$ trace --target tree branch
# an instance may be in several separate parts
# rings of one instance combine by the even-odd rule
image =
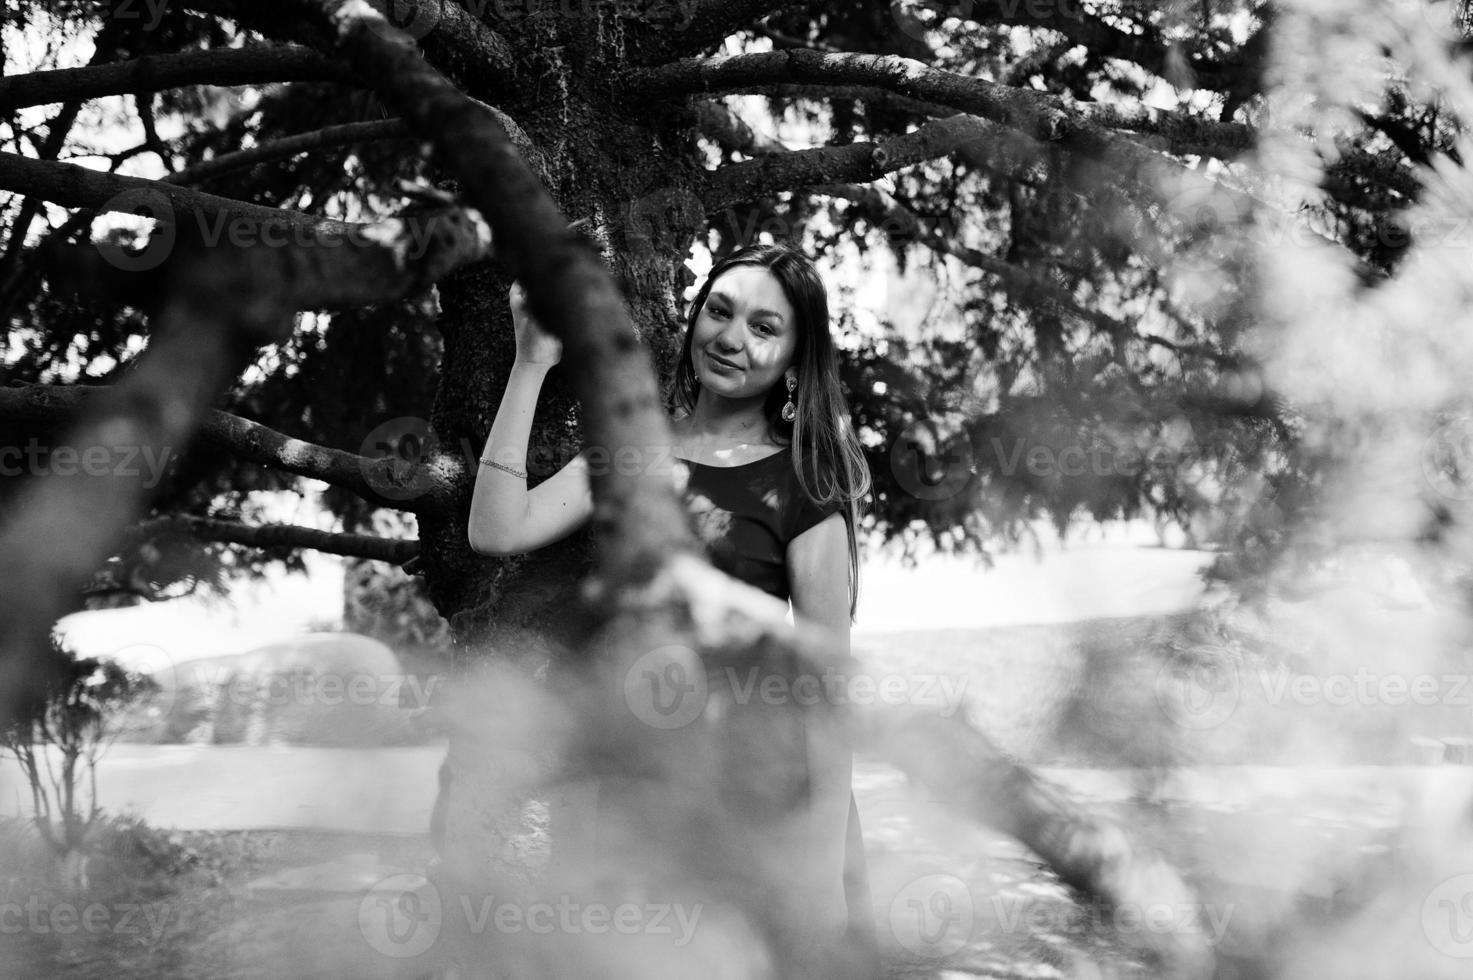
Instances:
[[[1004,25],[1046,29],[1062,34],[1073,46],[1082,45],[1096,56],[1129,61],[1180,88],[1206,87],[1216,89],[1229,89],[1237,82],[1244,63],[1240,56],[1214,60],[1197,52],[1183,53],[1141,17],[1131,22],[1141,33],[1131,33],[1087,12],[1079,5],[1049,4],[1021,4],[1004,0],[973,0],[969,8],[958,14],[975,23],[987,26]]]
[[[590,446],[651,447],[668,442],[668,424],[656,383],[619,291],[598,256],[580,239],[519,155],[493,113],[456,89],[385,21],[364,4],[329,0],[299,0],[300,6],[326,19],[340,53],[420,137],[432,142],[439,163],[462,182],[463,192],[495,229],[498,251],[526,286],[531,311],[539,323],[563,341]],[[695,551],[696,544],[668,478],[652,465],[598,469],[590,475],[596,507],[592,525],[606,579],[626,584],[646,579],[670,551]]]
[[[867,213],[875,223],[891,224],[905,238],[911,239],[938,253],[948,255],[991,276],[1002,291],[1021,306],[1044,310],[1097,326],[1121,348],[1133,341],[1170,350],[1179,357],[1202,357],[1229,368],[1241,367],[1242,357],[1206,345],[1181,343],[1136,329],[1131,325],[1094,307],[1080,304],[1072,292],[1038,272],[964,245],[949,236],[927,227],[921,218],[879,188],[856,185],[821,185],[810,189],[815,192],[852,201]]]
[[[375,506],[412,511],[418,506],[395,488],[404,485],[403,467],[388,457],[374,459],[304,441],[223,410],[212,409],[203,414],[198,435],[238,458],[347,489]],[[48,424],[71,422],[99,400],[113,396],[113,386],[21,385],[0,388],[0,420]]]
[[[12,283],[18,283],[24,276],[24,250],[32,222],[41,211],[41,203],[35,196],[26,195],[23,200],[17,216],[10,229],[10,239],[0,260],[0,279],[7,287]],[[42,161],[56,161],[81,109],[81,101],[67,100],[49,124],[45,140],[36,147],[37,158]],[[117,50],[119,29],[117,20],[106,24],[98,33],[89,65],[97,66],[114,56]]]
[[[169,175],[175,174],[174,162],[167,146],[159,135],[152,102],[155,93],[150,92],[138,94],[134,96],[136,110],[145,134],[144,145],[148,151],[153,152]]]
[[[802,83],[830,86],[874,87],[981,116],[1090,156],[1136,166],[1147,166],[1148,149],[1112,131],[1126,130],[1158,138],[1172,153],[1230,157],[1253,146],[1255,135],[1250,127],[1141,106],[1131,109],[1097,103],[1075,103],[1031,89],[1012,88],[983,79],[929,67],[913,59],[852,53],[834,54],[795,49],[777,52],[685,60],[655,68],[634,70],[623,81],[632,96],[658,98],[745,91],[757,86]]]
[[[952,153],[992,134],[990,124],[960,112],[947,118],[928,122],[915,131],[881,143],[864,142],[767,155],[759,159],[721,166],[710,172],[699,194],[708,214],[779,191],[817,185],[875,180],[891,172]]]
[[[811,0],[718,0],[697,0],[685,24],[675,24],[670,32],[672,43],[662,48],[662,56],[689,54],[703,50],[732,34],[755,25],[770,15],[788,9],[800,9],[813,5]]]
[[[1120,345],[1137,340],[1172,350],[1179,355],[1202,356],[1232,367],[1238,360],[1231,355],[1204,347],[1179,345],[1164,338],[1142,333],[1102,311],[1080,304],[1072,293],[1043,275],[962,244],[924,227],[920,219],[882,190],[837,181],[873,180],[889,172],[975,144],[983,133],[992,135],[993,124],[975,117],[959,114],[926,124],[914,132],[882,144],[856,144],[799,151],[771,151],[761,160],[718,167],[701,197],[709,212],[782,190],[804,188],[853,201],[886,222],[894,222],[909,238],[991,275],[999,288],[1020,306],[1046,310],[1100,327]],[[715,108],[705,118],[729,140],[741,142],[740,121],[721,106],[707,103]],[[1152,255],[1158,263],[1168,257]]]
[[[287,158],[310,150],[377,140],[413,138],[413,134],[401,120],[391,119],[337,125],[280,139],[201,162],[180,173],[162,178],[165,183],[186,184],[200,183],[214,178],[223,173],[277,159]],[[511,117],[495,107],[485,106],[487,110],[497,117],[519,151],[547,185],[551,182],[544,154]]]
[[[391,539],[370,535],[326,531],[302,526],[281,524],[247,525],[236,522],[186,515],[176,515],[147,521],[128,529],[123,539],[130,545],[170,532],[190,535],[199,540],[232,543],[258,548],[288,547],[314,550],[325,553],[402,564],[419,554],[419,542]]]
[[[373,0],[372,6],[379,11],[392,10],[395,22],[405,24],[424,51],[424,56],[469,89],[482,93],[520,94],[514,54],[506,40],[453,0]],[[300,17],[299,3],[262,3],[257,0],[180,0],[181,7],[221,17],[271,38],[290,43],[301,42],[328,50],[334,43],[332,34],[317,22]],[[381,81],[355,75],[356,83],[372,88]]]
[[[164,182],[106,173],[70,163],[40,161],[10,153],[0,153],[0,188],[35,196],[65,207],[109,211],[132,211],[145,198],[166,202],[170,213],[159,217],[165,221],[184,212],[196,213],[210,219],[244,219],[261,227],[293,229],[302,233],[323,232],[342,235],[354,231],[354,223],[316,217],[299,212],[252,204],[184,188]],[[201,224],[202,237],[208,240],[211,233]]]
[[[154,339],[121,383],[88,406],[61,442],[73,446],[100,447],[115,458],[132,449],[186,445],[199,419],[224,385],[246,365],[257,346],[286,339],[293,324],[289,290],[279,289],[257,259],[265,253],[230,250],[187,250],[173,266],[166,297],[152,326]],[[0,530],[0,581],[26,584],[0,594],[0,722],[43,695],[48,680],[46,663],[50,629],[106,555],[113,553],[118,534],[141,512],[153,491],[137,468],[115,466],[68,477],[54,472],[25,482],[16,490],[12,521]]]
[[[1002,291],[1020,305],[1047,310],[1097,325],[1115,338],[1128,337],[1134,333],[1129,326],[1101,311],[1081,306],[1072,294],[1044,275],[957,242],[951,237],[927,228],[919,217],[898,203],[892,196],[877,188],[851,185],[814,187],[817,192],[850,200],[881,220],[897,224],[903,234],[937,252],[948,255],[991,276]]]
[[[1095,815],[1078,802],[1009,759],[964,718],[892,710],[876,715],[864,733],[872,749],[920,784],[939,794],[950,808],[1012,836],[1044,859],[1066,884],[1113,907],[1145,907],[1160,902],[1174,908],[1198,908],[1198,898],[1160,853],[1134,839],[1123,827]],[[1188,930],[1144,930],[1141,934],[1123,930],[1116,934],[1155,959],[1152,976],[1205,980],[1214,975],[1216,955],[1201,933]]]
[[[345,222],[241,202],[164,182],[108,174],[69,164],[43,162],[0,152],[0,185],[66,206],[107,211],[135,212],[147,208],[163,227],[139,253],[127,253],[110,245],[106,254],[94,247],[57,247],[50,257],[51,274],[57,282],[88,291],[103,285],[124,301],[141,305],[159,295],[154,286],[178,239],[213,248],[222,245],[263,245],[295,288],[293,299],[299,309],[347,308],[401,298],[435,281],[457,267],[487,257],[491,247],[489,231],[473,212],[442,210],[364,224]]]
[[[777,140],[755,131],[731,109],[714,100],[703,100],[695,103],[696,124],[703,132],[728,150],[751,156],[789,153],[790,149]]]
[[[1038,122],[1045,135],[1037,138],[1028,130],[1000,132],[984,120],[961,113],[928,123],[912,132],[883,143],[861,143],[811,149],[723,166],[711,171],[698,195],[710,215],[732,204],[799,187],[875,180],[889,172],[950,153],[969,154],[1005,139],[1026,141],[1052,138],[1112,166],[1148,199],[1190,191],[1202,194],[1204,201],[1219,201],[1227,211],[1248,215],[1266,207],[1248,194],[1215,181],[1176,160],[1087,120],[1070,117],[1071,109],[1044,106],[1057,120],[1066,119],[1068,124],[1056,129]],[[661,78],[652,94],[664,94],[673,80],[656,72],[636,73],[640,79]],[[1383,274],[1357,259],[1356,272],[1368,283],[1384,278]],[[859,58],[896,64],[906,59],[845,55],[847,59]],[[1039,94],[1018,91],[1025,100]],[[1342,244],[1317,235],[1332,246]],[[635,85],[644,92],[642,80]]]
[[[809,41],[799,38],[791,37],[771,29],[761,24],[757,24],[753,27],[756,33],[773,41],[776,48],[804,48],[834,53],[839,53],[838,49],[820,40]]]
[[[141,57],[137,59],[79,68],[49,70],[0,78],[0,112],[58,102],[94,99],[114,95],[146,93],[190,85],[238,86],[295,81],[347,80],[343,70],[307,47],[258,45],[232,49],[195,51]]]
[[[1423,167],[1430,166],[1430,154],[1419,136],[1412,128],[1388,113],[1371,113],[1357,108],[1354,112],[1362,121],[1381,132],[1411,162]],[[1454,159],[1457,163],[1461,164],[1460,160]]]
[[[163,183],[186,185],[202,183],[226,173],[276,160],[289,158],[312,150],[372,141],[410,138],[411,134],[399,119],[342,124],[286,137],[203,161],[162,179]]]
[[[1004,84],[1015,87],[1024,85],[1032,76],[1064,55],[1075,46],[1074,42],[1066,39],[1053,45],[1040,46],[1016,62],[1010,65],[1000,80]]]
[[[287,240],[266,230],[240,229],[241,242],[233,242],[231,235],[224,236],[225,243],[258,247],[267,257],[260,259],[275,266],[282,283],[290,283],[291,299],[297,310],[339,310],[397,301],[417,294],[461,266],[486,259],[492,252],[489,230],[476,212],[444,210],[411,214],[353,227],[344,235],[322,234],[299,240]],[[148,310],[158,298],[157,284],[163,280],[170,255],[153,251],[162,244],[164,253],[172,252],[173,241],[155,238],[139,253],[105,252],[103,246],[58,246],[42,261],[49,277],[59,290],[102,292],[120,301]],[[160,266],[155,270],[128,272],[120,264],[133,261]],[[206,238],[209,247],[217,247],[219,240]]]

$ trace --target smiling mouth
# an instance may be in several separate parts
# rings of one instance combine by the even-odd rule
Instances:
[[[707,355],[709,359],[718,364],[734,370],[739,370],[738,366],[715,355],[708,354]]]

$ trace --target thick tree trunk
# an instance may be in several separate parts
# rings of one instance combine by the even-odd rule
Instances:
[[[454,877],[453,891],[474,896],[497,893],[506,882],[533,879],[547,846],[545,810],[537,792],[524,793],[518,784],[552,771],[552,752],[541,753],[530,776],[507,743],[527,734],[502,726],[505,717],[523,717],[524,706],[507,703],[545,690],[545,666],[565,666],[588,626],[573,615],[578,585],[593,565],[593,543],[588,527],[533,554],[500,559],[479,557],[466,546],[465,506],[422,514],[419,530],[428,593],[452,627],[454,653],[451,683],[437,690],[437,704],[453,702],[449,751],[443,765],[433,831],[443,873]],[[569,219],[588,218],[595,234],[607,237],[606,257],[667,391],[682,330],[673,300],[692,279],[682,263],[702,214],[664,204],[693,198],[669,191],[682,167],[662,154],[685,139],[670,121],[613,117],[605,106],[567,104],[519,121],[546,156],[558,205]],[[445,360],[431,423],[443,447],[461,460],[466,500],[514,358],[515,343],[506,296],[510,283],[503,268],[483,264],[464,269],[440,285]],[[529,487],[555,473],[581,449],[579,409],[562,366],[548,373],[529,442]],[[492,694],[476,678],[501,667],[509,668],[513,695],[500,683]],[[495,972],[479,952],[461,970]],[[519,680],[538,687],[517,689]]]
[[[88,867],[90,860],[89,855],[80,848],[69,848],[57,856],[56,868],[60,886],[69,894],[76,894],[86,891],[90,886]]]

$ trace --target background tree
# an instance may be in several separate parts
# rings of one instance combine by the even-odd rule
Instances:
[[[121,720],[128,706],[157,688],[151,678],[109,660],[79,656],[54,641],[50,650],[54,664],[51,684],[41,700],[28,710],[8,718],[0,730],[0,747],[16,759],[28,784],[32,803],[33,823],[57,859],[58,876],[64,888],[86,889],[89,837],[101,813],[96,790],[97,765],[106,749],[123,731]]]

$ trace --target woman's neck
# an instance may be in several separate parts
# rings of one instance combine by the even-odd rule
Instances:
[[[688,438],[703,444],[766,444],[770,442],[767,423],[760,402],[754,403],[751,407],[738,410],[706,410],[707,399],[699,396],[695,408],[692,412],[677,418],[682,426],[681,433]]]

